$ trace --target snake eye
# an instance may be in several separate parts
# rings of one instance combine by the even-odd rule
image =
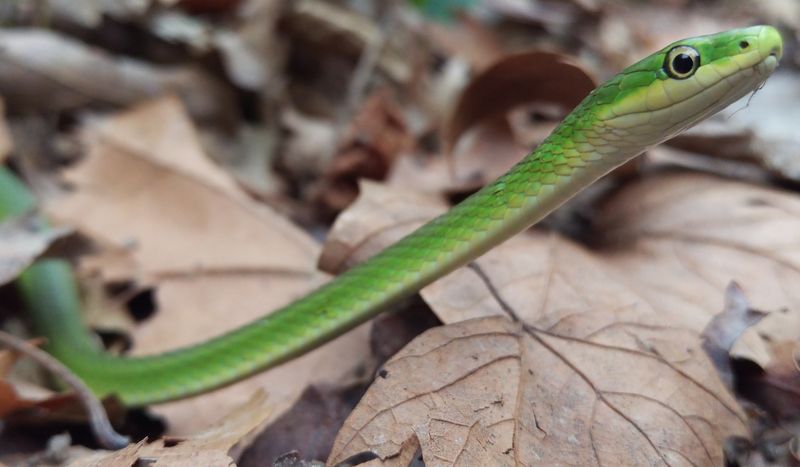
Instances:
[[[666,56],[664,67],[669,76],[676,79],[685,79],[691,77],[700,65],[700,55],[696,49],[688,46],[676,46],[669,51]]]

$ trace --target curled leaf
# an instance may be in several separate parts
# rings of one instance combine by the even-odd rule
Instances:
[[[474,78],[463,91],[448,123],[445,136],[446,148],[452,148],[462,134],[482,120],[501,115],[519,105],[534,102],[541,102],[559,105],[568,110],[577,105],[595,86],[594,80],[580,67],[564,55],[536,50],[509,55],[489,67]]]

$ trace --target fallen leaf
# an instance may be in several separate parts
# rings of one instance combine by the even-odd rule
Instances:
[[[330,466],[362,451],[374,452],[389,465],[396,465],[394,458],[415,447],[407,441],[416,437],[427,465],[522,465],[563,463],[569,465],[616,465],[671,464],[718,465],[723,461],[720,446],[727,435],[745,433],[745,418],[714,373],[700,347],[696,334],[667,318],[633,309],[611,311],[599,307],[593,314],[576,315],[540,328],[537,323],[521,325],[501,316],[465,321],[427,331],[390,360],[341,429],[328,462]]]
[[[421,157],[400,159],[389,176],[390,184],[430,193],[451,193],[461,195],[475,190],[510,169],[532,147],[541,142],[553,128],[554,124],[585,97],[595,87],[593,78],[564,55],[540,51],[528,51],[503,56],[473,78],[463,90],[445,124],[443,139],[445,157]]]
[[[751,308],[740,286],[733,281],[725,291],[725,306],[722,312],[712,318],[702,333],[704,349],[711,359],[722,379],[730,390],[734,388],[734,379],[730,363],[730,352],[734,344],[747,329],[763,319],[766,313]]]
[[[360,195],[354,204],[337,218],[327,239],[319,261],[319,269],[334,274],[338,274],[367,259],[382,250],[385,246],[398,240],[446,209],[446,205],[443,201],[429,195],[419,194],[412,191],[402,191],[398,188],[388,189],[375,182],[364,181],[360,185]]]
[[[50,394],[45,391],[38,391],[35,387],[33,391],[27,391],[24,389],[32,386],[20,386],[19,382],[11,381],[9,377],[16,360],[21,356],[17,353],[6,349],[0,349],[0,420],[4,419],[9,415],[22,410],[35,406],[37,402],[47,398]]]
[[[69,233],[69,229],[63,228],[52,229],[43,227],[38,216],[24,216],[0,222],[0,286],[13,280],[40,256],[44,253],[53,242]]]
[[[381,37],[382,31],[371,19],[341,6],[319,0],[302,0],[292,2],[284,18],[285,27],[290,39],[311,44],[327,53],[321,55],[344,56],[354,58],[360,56],[361,52],[375,43],[382,41]],[[398,51],[390,42],[382,50],[377,63],[377,69],[384,73],[395,82],[407,84],[413,77],[412,68],[402,51]]]
[[[729,357],[733,362],[733,388],[739,396],[755,404],[766,414],[767,426],[775,425],[779,429],[783,429],[800,418],[800,368],[798,357],[800,349],[800,310],[786,308],[770,312],[761,320],[750,325],[740,338],[736,340],[729,352]],[[794,433],[800,435],[800,430]]]
[[[67,467],[122,467],[135,466],[140,457],[140,451],[144,446],[146,441],[142,440],[140,443],[133,444],[112,453],[97,451],[81,456],[76,459],[72,459]]]
[[[563,2],[520,2],[513,0],[487,0],[486,3],[488,8],[504,16],[517,21],[542,25],[554,33],[576,27],[576,20],[580,18],[579,13],[597,14],[599,8],[594,0],[583,0]]]
[[[337,387],[328,385],[322,386],[309,386],[303,393],[292,408],[266,428],[242,455],[242,465],[270,465],[284,454],[296,449],[301,456],[308,459],[325,459],[330,451],[337,432],[365,390],[365,384],[356,384],[352,386]]]
[[[422,31],[426,40],[430,41],[433,48],[449,61],[464,61],[471,69],[483,70],[501,58],[504,52],[503,44],[498,34],[485,24],[467,15],[458,15],[457,24],[439,24],[434,22],[426,23]]]
[[[243,446],[266,421],[273,410],[264,392],[258,392],[247,401],[224,417],[213,426],[191,435],[179,438],[172,437],[161,439],[149,444],[142,441],[110,454],[98,452],[72,462],[69,467],[90,467],[109,465],[130,466],[142,463],[159,467],[198,466],[202,465],[213,466],[234,466]]]
[[[450,157],[405,157],[398,160],[387,179],[389,184],[406,190],[434,194],[462,195],[471,193],[510,169],[522,156],[530,151],[530,146],[518,143],[509,125],[504,120],[495,120],[482,124],[471,133],[469,144],[460,146],[458,152]]]
[[[47,0],[48,12],[61,20],[88,28],[96,27],[102,22],[104,15],[120,19],[132,19],[142,16],[151,5],[152,0],[122,0],[118,1],[94,0]]]
[[[74,191],[46,206],[52,217],[77,228],[111,253],[112,261],[105,254],[84,263],[84,269],[93,268],[105,279],[128,280],[153,287],[157,312],[134,330],[132,353],[138,355],[164,351],[202,341],[249,322],[313,289],[326,279],[314,268],[319,248],[310,237],[273,212],[249,199],[232,179],[204,156],[194,129],[177,100],[168,98],[144,104],[85,130],[89,151],[84,161],[66,173]],[[291,363],[204,396],[157,406],[154,411],[167,417],[173,434],[193,432],[247,399],[256,388],[268,386],[277,417],[288,408],[310,382],[327,382],[350,372],[368,353],[367,325]]]
[[[75,188],[69,195],[48,205],[50,215],[63,223],[72,225],[112,249],[130,251],[139,269],[137,275],[155,277],[203,271],[234,270],[253,273],[279,270],[287,273],[308,274],[316,258],[317,248],[315,242],[284,219],[245,196],[230,176],[223,172],[204,155],[197,134],[179,102],[171,97],[144,104],[86,130],[88,152],[84,161],[66,173],[66,178]]]
[[[597,216],[596,231],[602,234],[603,259],[612,259],[614,271],[629,278],[628,287],[637,291],[643,301],[659,313],[679,314],[685,322],[694,324],[698,330],[703,328],[710,316],[723,308],[723,290],[732,279],[740,284],[757,309],[799,309],[800,297],[792,285],[799,270],[800,258],[793,249],[800,228],[800,200],[791,192],[708,176],[686,173],[677,173],[668,176],[654,177],[632,186],[606,201]]]
[[[400,110],[388,92],[379,91],[368,97],[354,117],[334,156],[329,162],[319,187],[318,201],[328,213],[337,213],[351,204],[358,194],[358,180],[363,179],[381,180],[386,177],[395,160],[413,145],[413,141]]]
[[[92,49],[73,39],[48,30],[16,28],[0,31],[0,93],[5,97],[8,108],[18,112],[59,111],[78,108],[87,104],[126,105],[172,92],[182,97],[192,115],[205,120],[218,120],[227,118],[233,106],[233,96],[214,79],[199,69],[182,67],[162,68],[131,59],[118,59],[96,49]]]
[[[476,76],[465,88],[447,124],[444,139],[447,150],[452,149],[462,134],[481,121],[502,115],[518,105],[534,102],[544,102],[562,106],[564,111],[568,111],[577,105],[595,86],[594,79],[570,58],[560,54],[535,50],[508,55],[499,60]]]
[[[795,310],[782,309],[767,313],[752,310],[743,292],[732,284],[726,292],[726,308],[711,321],[704,332],[704,348],[711,356],[724,382],[749,411],[751,440],[740,439],[725,451],[732,451],[728,457],[739,461],[740,465],[791,465],[792,445],[800,434],[800,372],[797,352],[800,348],[800,314]]]
[[[294,179],[301,180],[315,179],[321,176],[328,167],[332,153],[329,149],[336,144],[336,131],[332,122],[327,120],[311,117],[289,108],[282,115],[282,124],[289,132],[285,149],[280,157],[280,163],[291,175]]]
[[[217,161],[225,167],[245,189],[249,193],[253,193],[258,199],[271,199],[282,194],[285,190],[286,183],[273,171],[274,160],[277,156],[277,132],[274,128],[246,125],[241,125],[235,135],[230,136],[215,132],[203,132],[204,145]]]

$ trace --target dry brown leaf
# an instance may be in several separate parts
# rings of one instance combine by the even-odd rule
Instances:
[[[612,311],[598,308],[595,313],[575,316],[542,328],[520,325],[502,316],[471,320],[427,331],[388,362],[340,432],[328,462],[330,466],[362,451],[371,451],[388,460],[383,465],[397,465],[394,458],[415,447],[407,440],[417,438],[427,465],[655,465],[718,465],[722,462],[720,446],[728,435],[745,433],[745,418],[714,373],[698,344],[697,335],[669,319],[631,309]]]
[[[431,196],[398,189],[389,189],[375,182],[362,181],[360,185],[360,196],[352,206],[338,217],[326,242],[319,261],[319,269],[330,273],[338,274],[375,254],[391,243],[398,240],[446,209],[446,203]]]
[[[595,86],[594,79],[568,57],[555,53],[535,50],[509,55],[502,58],[475,77],[464,90],[447,124],[444,140],[448,149],[453,148],[461,135],[479,122],[502,115],[517,106],[533,102],[546,103],[562,106],[564,110],[573,109]]]
[[[444,57],[450,60],[464,60],[471,69],[483,70],[502,57],[505,50],[498,34],[485,24],[467,15],[458,15],[457,24],[439,24],[435,22],[425,23],[422,31],[426,40]]]
[[[322,175],[330,162],[331,149],[336,143],[336,132],[335,125],[330,121],[305,115],[292,108],[287,108],[281,115],[281,123],[289,133],[284,150],[280,156],[281,165],[296,179],[314,179]]]
[[[353,118],[339,148],[329,162],[319,188],[318,201],[328,213],[337,213],[352,203],[358,195],[358,180],[363,179],[381,180],[385,178],[396,159],[413,145],[413,139],[405,123],[402,113],[388,91],[384,90],[372,94],[364,102],[359,111]]]
[[[737,340],[730,352],[730,358],[736,360],[740,373],[736,375],[736,390],[744,398],[754,403],[767,414],[768,425],[777,422],[778,429],[783,430],[800,419],[800,366],[798,358],[800,350],[800,312],[797,308],[789,309],[784,308],[770,312],[764,319],[753,325]],[[746,372],[741,370],[743,361],[749,362]],[[795,426],[794,435],[800,435]]]
[[[134,354],[154,353],[202,341],[250,321],[302,295],[325,279],[316,272],[315,263],[319,248],[315,242],[284,219],[246,197],[228,176],[203,156],[196,133],[177,100],[168,98],[150,102],[86,130],[89,152],[85,160],[67,174],[75,189],[69,195],[48,205],[51,216],[76,227],[103,245],[110,245],[111,253],[86,264],[99,270],[103,278],[136,279],[153,285],[158,312],[133,332]],[[248,398],[257,387],[268,387],[277,416],[292,404],[309,382],[328,382],[357,366],[368,352],[366,326],[309,355],[274,370],[204,396],[162,405],[154,410],[168,417],[171,433],[191,433]]]
[[[47,397],[40,393],[30,394],[26,394],[23,388],[21,392],[19,385],[9,379],[9,374],[16,361],[20,357],[18,353],[5,349],[0,349],[0,420],[6,418],[9,414],[35,406],[37,402]]]
[[[564,55],[540,51],[528,51],[501,57],[471,80],[464,89],[445,123],[444,136],[444,151],[448,156],[455,148],[457,152],[450,157],[400,159],[391,172],[389,179],[392,185],[430,193],[450,192],[460,194],[473,191],[506,171],[552,130],[554,123],[579,102],[594,86],[593,78]],[[543,117],[539,121],[531,122],[531,114]]]
[[[153,0],[47,0],[48,13],[58,20],[79,25],[88,29],[98,27],[105,17],[111,17],[119,19],[132,21],[142,16],[152,6]]]
[[[264,392],[258,392],[214,425],[204,430],[182,438],[164,438],[150,444],[141,442],[110,454],[104,453],[95,453],[70,463],[70,467],[131,466],[141,463],[161,467],[234,466],[243,446],[259,427],[263,425],[273,410]]]
[[[752,441],[742,439],[726,444],[726,456],[737,461],[741,465],[791,465],[792,443],[796,443],[800,432],[800,370],[797,353],[800,348],[800,314],[795,310],[783,309],[766,313],[752,309],[742,291],[732,284],[726,292],[726,309],[713,318],[704,332],[704,348],[711,357],[724,382],[748,408]]]
[[[723,310],[712,318],[702,333],[703,343],[703,348],[715,366],[722,380],[730,390],[734,390],[734,377],[732,372],[730,352],[734,344],[747,329],[762,320],[766,313],[751,308],[740,286],[733,281],[725,291],[725,306]]]
[[[520,156],[530,151],[530,146],[518,143],[509,125],[504,120],[495,120],[481,125],[472,132],[470,144],[460,147],[458,153],[451,158],[440,157],[428,158],[400,158],[393,168],[388,180],[390,185],[410,191],[438,194],[444,193],[462,194],[474,191],[508,170],[519,161]]]
[[[214,79],[198,69],[190,68],[160,68],[132,59],[118,59],[96,49],[92,49],[73,39],[44,29],[19,29],[0,30],[0,42],[3,46],[0,52],[0,92],[6,99],[8,108],[18,111],[57,111],[77,108],[88,104],[127,105],[163,94],[173,92],[182,97],[192,115],[205,119],[227,118],[233,106],[233,95]]]
[[[286,188],[286,182],[276,174],[273,168],[277,154],[277,145],[278,139],[277,130],[271,126],[251,125],[241,125],[233,136],[225,132],[206,131],[202,134],[204,146],[213,157],[229,171],[244,188],[248,192],[260,199],[274,199],[282,194]]]
[[[88,155],[82,163],[67,173],[67,179],[76,189],[69,195],[48,205],[48,211],[54,218],[73,226],[117,250],[129,250],[139,268],[138,274],[149,277],[183,274],[191,272],[237,270],[243,273],[277,271],[307,275],[316,257],[316,243],[284,219],[247,198],[232,179],[204,156],[195,131],[178,101],[172,98],[165,98],[144,104],[87,130]]]
[[[319,0],[299,0],[291,3],[285,18],[285,26],[288,34],[298,41],[310,43],[322,50],[325,55],[357,57],[373,44],[382,41],[380,28],[371,19],[336,4]],[[403,53],[388,43],[382,49],[376,68],[398,83],[408,83],[413,77],[412,69]]]
[[[518,2],[514,0],[486,0],[486,6],[497,13],[517,21],[545,26],[550,31],[556,33],[576,27],[575,23],[580,17],[579,13],[596,15],[600,11],[596,0],[579,0],[563,2]]]
[[[142,440],[141,442],[130,445],[122,449],[109,454],[103,451],[97,451],[75,458],[71,458],[68,467],[134,467],[140,458],[139,454],[146,441]]]

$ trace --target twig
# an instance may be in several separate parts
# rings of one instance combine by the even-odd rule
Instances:
[[[31,344],[10,334],[0,330],[0,343],[31,358],[50,372],[57,376],[73,389],[78,399],[86,409],[89,415],[90,426],[99,444],[108,449],[121,449],[129,444],[130,439],[116,432],[113,428],[101,403],[86,385],[76,375],[46,352]]]

